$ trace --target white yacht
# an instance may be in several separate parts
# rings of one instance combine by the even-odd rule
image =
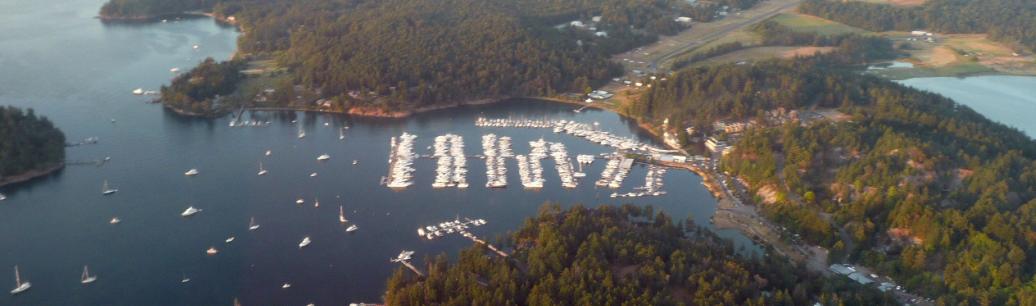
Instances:
[[[281,288],[283,289],[287,289],[291,287],[292,285],[289,283],[286,282],[282,284]]]
[[[132,93],[135,95],[143,95],[144,93],[144,89],[140,88],[137,88],[132,91]]]
[[[234,241],[235,239],[235,237],[233,236],[228,237],[225,241],[225,243],[229,244],[230,243]]]
[[[305,236],[300,242],[298,245],[300,249],[305,247],[309,245],[311,242],[311,240],[309,236]]]
[[[259,163],[259,170],[257,173],[258,176],[262,176],[267,174],[268,172],[266,169],[265,170],[261,161]]]
[[[22,282],[17,264],[14,268],[15,270],[16,283],[16,287],[10,291],[12,295],[18,294],[28,290],[31,288],[31,283],[27,281],[26,282]]]
[[[317,172],[313,172],[308,176],[312,177],[316,177],[318,174]]]
[[[330,159],[331,158],[329,154],[323,154],[317,157],[318,162],[319,161],[325,161]]]
[[[81,283],[83,284],[87,284],[92,283],[97,280],[97,276],[96,275],[92,276],[89,274],[88,267],[84,265],[84,268],[83,273],[81,277]]]
[[[349,221],[345,218],[344,212],[344,210],[343,206],[340,205],[339,214],[338,219],[339,217],[339,222],[344,224],[345,223]]]
[[[350,225],[346,230],[346,232],[353,232],[357,230],[358,230],[358,226],[354,224],[352,225]]]
[[[248,226],[249,231],[253,231],[257,230],[260,226],[259,224],[255,223],[254,217],[253,216],[250,220],[249,227]]]
[[[195,176],[199,174],[200,173],[197,169],[191,168],[193,169],[190,169],[183,174],[186,176]]]
[[[197,213],[203,211],[200,209],[192,207],[194,206],[190,206],[181,213],[181,216],[186,217],[192,216],[193,215]]]
[[[314,206],[316,208],[318,208],[320,204],[319,199],[316,199],[315,197]]]
[[[172,68],[169,71],[173,73],[178,73],[180,70],[180,68],[176,67]]]
[[[352,163],[352,165],[358,165],[358,160],[353,160]]]
[[[117,188],[111,188],[107,180],[105,180],[102,187],[102,194],[105,195],[111,195],[119,191]]]
[[[305,202],[303,198],[298,198],[295,202],[295,203],[300,205],[304,203]]]
[[[110,219],[109,223],[114,225],[120,223],[121,221],[118,217],[114,217]]]
[[[209,255],[214,255],[218,254],[219,251],[213,246],[206,250],[206,254]]]
[[[0,201],[3,201],[7,199],[6,195],[5,195],[1,193],[0,194]]]
[[[272,155],[272,151],[270,150],[266,150],[265,152],[265,156],[270,156]]]

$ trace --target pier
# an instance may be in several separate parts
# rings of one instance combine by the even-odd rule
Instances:
[[[410,259],[414,252],[410,251],[404,250],[395,258],[390,259],[390,262],[396,262],[400,263],[422,278],[425,276],[424,274],[410,263]]]

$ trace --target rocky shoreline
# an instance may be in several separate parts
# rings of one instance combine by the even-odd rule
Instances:
[[[0,178],[0,187],[8,185],[20,183],[28,181],[37,178],[43,177],[51,174],[60,170],[64,168],[65,164],[63,161],[53,166],[41,169],[32,170],[16,175]]]

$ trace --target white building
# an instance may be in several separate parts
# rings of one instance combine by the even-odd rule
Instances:
[[[675,22],[686,23],[690,23],[694,20],[691,17],[681,16],[674,19]]]
[[[598,37],[608,37],[608,33],[604,31],[599,31],[594,33],[594,35]]]

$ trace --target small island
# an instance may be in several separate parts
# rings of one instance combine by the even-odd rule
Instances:
[[[24,110],[14,107],[0,107],[0,186],[26,181],[49,174],[60,169],[64,166],[65,151],[65,135],[51,123],[47,118],[36,115],[33,109]]]

